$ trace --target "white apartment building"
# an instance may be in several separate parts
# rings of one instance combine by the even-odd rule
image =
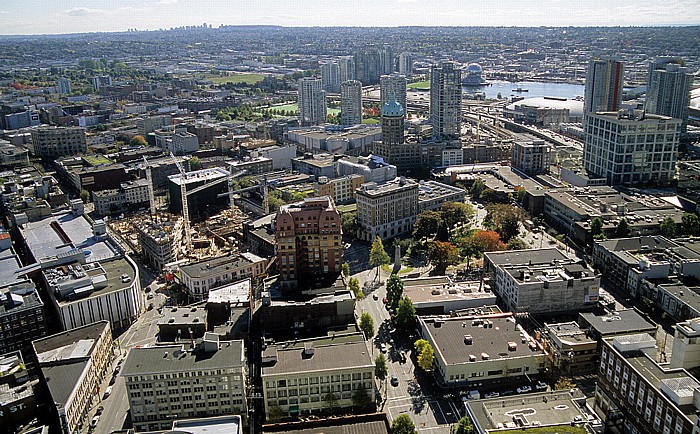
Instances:
[[[175,418],[209,417],[223,415],[247,415],[247,407],[245,394],[246,382],[246,363],[244,345],[242,340],[219,342],[218,335],[206,333],[202,344],[193,349],[180,345],[132,348],[125,361],[121,373],[125,380],[131,413],[131,419],[137,431],[152,431],[170,429]]]
[[[304,77],[298,81],[298,98],[299,124],[301,127],[325,124],[327,115],[326,96],[325,92],[322,87],[322,80],[317,78],[309,77]]]
[[[319,412],[327,408],[327,396],[332,393],[339,408],[347,408],[352,406],[352,395],[359,389],[365,389],[373,403],[375,396],[374,364],[367,344],[361,336],[357,334],[357,339],[352,341],[334,342],[330,338],[304,341],[296,341],[267,347],[262,354],[262,377],[265,413],[269,417],[270,407],[279,407],[286,415],[295,416]]]
[[[621,111],[619,112],[602,112],[588,114],[585,119],[584,167],[588,172],[606,178],[609,185],[627,184],[628,185],[652,182],[659,183],[669,183],[675,176],[676,165],[682,120],[664,116],[647,114],[640,111]]]

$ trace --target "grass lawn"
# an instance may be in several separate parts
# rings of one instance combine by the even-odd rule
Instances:
[[[94,166],[102,164],[110,164],[113,162],[106,158],[106,157],[94,155],[89,155],[91,156],[87,156],[83,157],[89,164]]]
[[[430,87],[430,82],[431,81],[427,80],[425,81],[421,81],[408,84],[407,87],[409,89],[429,89]]]
[[[345,205],[337,205],[336,207],[340,214],[341,213],[354,212],[358,209],[356,204],[347,204]]]
[[[362,123],[365,124],[379,124],[380,122],[381,121],[375,118],[365,118],[367,119],[363,119]]]
[[[265,107],[264,110],[271,109],[287,111],[291,110],[296,114],[298,114],[298,103],[289,103],[282,105],[274,105],[270,107]],[[327,114],[336,115],[341,112],[339,109],[331,108],[327,108]]]
[[[232,74],[228,76],[221,76],[209,75],[205,78],[212,81],[215,84],[237,83],[250,84],[250,85],[255,84],[263,80],[265,76],[262,74],[250,73],[248,74]]]

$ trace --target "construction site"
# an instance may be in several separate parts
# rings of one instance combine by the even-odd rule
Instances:
[[[239,244],[244,222],[251,218],[236,206],[234,198],[241,192],[231,189],[232,180],[243,175],[244,171],[233,174],[220,168],[186,172],[173,156],[181,174],[168,176],[170,202],[155,197],[149,168],[145,167],[149,188],[149,210],[119,219],[109,220],[108,226],[133,252],[140,255],[144,264],[159,272],[164,270],[168,264],[190,262],[240,252]],[[215,209],[207,208],[205,213],[201,206],[195,205],[195,209],[190,211],[193,204],[213,201],[213,197],[219,199],[221,206]],[[181,212],[173,214],[173,208]]]

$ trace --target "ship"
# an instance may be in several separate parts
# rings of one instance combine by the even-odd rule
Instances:
[[[527,89],[523,89],[522,87],[518,87],[518,88],[511,90],[514,92],[521,93],[530,91]]]

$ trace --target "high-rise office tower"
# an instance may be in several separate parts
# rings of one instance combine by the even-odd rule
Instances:
[[[340,89],[339,67],[338,63],[332,62],[329,62],[321,64],[321,73],[322,85],[324,90],[329,93],[339,93]]]
[[[379,50],[380,70],[380,74],[389,74],[393,73],[395,69],[394,65],[394,61],[393,50],[390,46],[385,45]]]
[[[623,86],[623,78],[624,68],[622,63],[616,59],[608,58],[593,58],[589,62],[586,79],[584,102],[584,114],[599,112],[607,112],[616,111],[620,108]]]
[[[674,179],[680,134],[681,120],[659,115],[647,114],[639,110],[621,110],[617,112],[605,112],[589,113],[584,119],[585,142],[583,159],[585,168],[589,173],[606,178],[609,185],[617,185],[621,184],[632,185],[651,182],[665,184]]]
[[[393,74],[380,76],[380,103],[379,107],[382,108],[389,100],[392,94],[396,100],[405,110],[406,104],[407,81],[405,76],[394,72]]]
[[[340,87],[341,99],[341,124],[348,126],[360,124],[362,123],[362,83],[357,80],[352,80],[341,83]]]
[[[381,106],[382,143],[390,146],[404,144],[404,134],[405,112],[403,107],[397,101],[393,94],[390,94],[387,102]]]
[[[71,93],[71,84],[69,79],[64,77],[60,77],[57,82],[58,92],[63,95],[67,95]]]
[[[437,65],[433,65],[431,69],[430,78],[430,111],[431,121],[433,128],[433,137],[440,139],[455,139],[459,137],[461,124],[461,72],[455,63],[450,61],[444,61]]]
[[[380,55],[378,50],[374,49],[369,49],[365,50],[359,51],[354,54],[355,72],[355,79],[359,80],[365,85],[374,85],[379,83],[382,67],[380,61]]]
[[[339,79],[340,83],[351,80],[355,80],[355,64],[354,57],[350,56],[346,56],[339,59]]]
[[[683,120],[681,130],[684,135],[687,130],[690,89],[693,82],[693,76],[683,64],[682,60],[674,58],[662,58],[650,63],[645,106],[647,113],[667,116]]]
[[[308,77],[304,77],[299,80],[298,85],[298,98],[299,120],[300,126],[308,126],[319,125],[325,123],[327,114],[326,97],[325,91],[322,88],[322,80],[318,78]]]
[[[407,52],[402,52],[398,57],[398,72],[406,76],[411,76],[413,72],[413,62],[412,55]]]

